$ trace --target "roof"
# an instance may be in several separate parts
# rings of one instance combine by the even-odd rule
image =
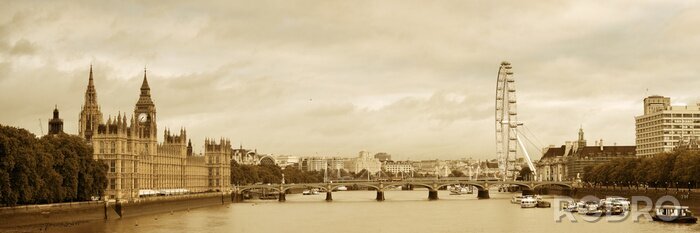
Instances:
[[[565,150],[565,146],[562,146],[558,148],[556,147],[551,147],[547,149],[545,153],[542,157],[541,159],[558,157],[559,156],[563,156]]]
[[[498,168],[498,163],[496,162],[486,162],[487,169],[488,168]]]
[[[603,156],[618,155],[623,156],[636,154],[636,146],[603,146],[601,151],[601,146],[585,146],[587,147],[577,149],[576,153],[570,152],[568,156],[586,157]],[[562,145],[561,147],[552,147],[548,148],[544,154],[541,159],[560,157],[564,155],[566,151],[566,146]]]
[[[602,146],[603,150],[601,152],[601,147],[597,146],[587,146],[582,149],[575,154],[578,156],[593,156],[601,154],[611,154],[618,155],[616,154],[625,155],[630,154],[635,156],[636,152],[636,146]]]

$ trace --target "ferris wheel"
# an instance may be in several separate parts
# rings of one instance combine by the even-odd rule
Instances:
[[[500,66],[498,73],[496,91],[495,119],[497,154],[499,169],[504,180],[512,174],[514,175],[514,170],[519,170],[512,165],[509,166],[509,161],[516,159],[518,148],[519,145],[531,170],[535,173],[535,168],[533,163],[518,134],[518,127],[523,125],[517,119],[517,104],[515,82],[511,65],[508,61],[503,61]]]

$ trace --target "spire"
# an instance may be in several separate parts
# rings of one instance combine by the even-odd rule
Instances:
[[[93,72],[92,65],[90,65],[89,78],[88,86],[86,90],[85,97],[85,106],[97,106],[96,91],[94,84]]]
[[[90,65],[89,78],[89,86],[93,86],[93,71],[92,64]]]
[[[153,108],[154,104],[152,100],[151,101],[150,88],[147,79],[147,70],[148,69],[144,68],[144,75],[142,85],[140,89],[140,94],[139,99],[136,104],[137,108]]]
[[[57,105],[55,105],[55,108],[53,112],[53,117],[54,119],[58,119],[59,117],[59,112],[57,108]]]
[[[141,89],[141,95],[145,95],[150,96],[150,88],[147,79],[147,70],[148,69],[144,68],[144,76],[142,85],[140,89]]]
[[[581,124],[579,131],[578,136],[579,134],[579,141],[585,140],[584,139],[584,133],[582,127],[582,126]]]

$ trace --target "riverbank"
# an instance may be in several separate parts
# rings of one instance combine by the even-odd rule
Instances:
[[[125,218],[187,210],[197,208],[216,205],[220,205],[231,202],[231,196],[228,194],[216,193],[202,193],[200,194],[194,194],[171,196],[161,196],[142,198],[136,201],[108,202],[99,201],[50,204],[42,205],[31,205],[0,208],[0,231],[7,232],[15,232],[40,231],[53,226],[67,226],[79,224],[92,221],[101,221],[113,219]]]

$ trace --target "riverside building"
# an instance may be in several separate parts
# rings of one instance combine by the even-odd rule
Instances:
[[[580,128],[577,141],[569,141],[560,147],[551,146],[544,149],[542,158],[535,164],[537,171],[538,181],[576,181],[583,175],[585,166],[593,166],[604,163],[616,158],[628,158],[635,157],[635,146],[605,146],[602,139],[596,142],[595,146],[588,146],[584,136],[583,128]]]
[[[651,156],[655,154],[671,151],[685,141],[695,140],[696,137],[700,135],[700,102],[694,106],[671,106],[671,101],[669,97],[659,96],[650,96],[644,99],[644,115],[635,117],[636,125],[636,134],[637,156]]]
[[[156,192],[166,193],[199,192],[228,190],[230,186],[230,162],[232,158],[232,150],[230,141],[226,139],[215,140],[207,138],[204,143],[204,154],[196,154],[184,128],[173,132],[168,129],[163,130],[163,141],[158,143],[156,108],[151,96],[145,70],[138,100],[135,105],[133,116],[120,113],[115,117],[108,117],[105,123],[97,98],[91,66],[88,85],[85,95],[85,101],[79,116],[79,136],[85,138],[93,148],[93,158],[102,161],[108,165],[108,185],[105,191],[106,199],[114,199],[129,200],[136,199],[145,194],[152,194]]]

